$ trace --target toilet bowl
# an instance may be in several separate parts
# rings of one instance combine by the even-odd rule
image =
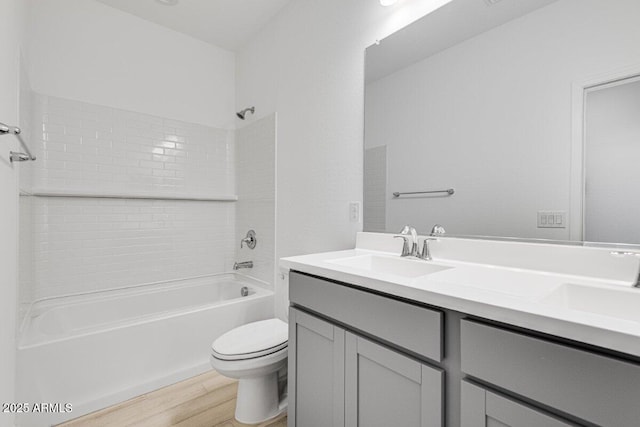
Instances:
[[[224,334],[213,342],[210,360],[212,367],[222,375],[239,380],[235,416],[239,422],[247,424],[257,424],[277,416],[286,410],[286,387],[280,387],[279,380],[281,371],[285,368],[287,362],[288,324],[279,319],[269,319],[243,325]]]

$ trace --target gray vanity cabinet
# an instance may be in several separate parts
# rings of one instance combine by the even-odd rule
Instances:
[[[431,306],[426,306],[351,285],[292,271],[290,277],[289,410],[289,427],[444,427],[465,427],[562,427],[575,426],[640,427],[640,362],[636,356],[620,354],[555,337]]]
[[[443,427],[443,371],[423,364],[402,354],[356,335],[348,332],[346,336],[345,393],[345,426],[350,427],[387,427],[392,426],[415,427]]]
[[[577,426],[528,406],[523,403],[505,397],[464,380],[462,384],[461,393],[462,404],[461,409],[461,427],[573,427]]]
[[[406,427],[443,427],[443,371],[429,366],[405,355],[345,330],[326,321],[291,307],[289,318],[290,331],[289,346],[289,427],[386,427],[396,425]]]
[[[584,420],[585,424],[610,427],[640,427],[640,406],[637,401],[640,390],[640,364],[576,347],[572,344],[553,341],[548,337],[539,337],[470,319],[461,321],[461,366],[464,373],[480,382],[487,384],[566,417]]]
[[[442,337],[442,312],[364,291],[312,276],[291,272],[290,277],[289,360],[289,427],[444,427],[444,371],[421,361],[428,359],[437,363],[443,358]]]
[[[344,356],[345,330],[291,307],[289,318],[289,384],[288,427],[344,427]]]

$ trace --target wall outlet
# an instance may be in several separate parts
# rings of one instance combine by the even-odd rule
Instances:
[[[350,222],[360,222],[360,211],[361,203],[359,202],[350,202],[349,205],[349,218]]]
[[[566,211],[537,211],[537,228],[567,228],[567,216]]]

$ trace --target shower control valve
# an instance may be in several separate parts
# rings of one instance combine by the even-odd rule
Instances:
[[[243,248],[245,243],[249,249],[253,249],[256,247],[257,241],[256,234],[254,230],[249,230],[245,238],[241,239],[241,248]]]

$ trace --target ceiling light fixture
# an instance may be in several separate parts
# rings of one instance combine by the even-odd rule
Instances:
[[[387,7],[387,6],[391,6],[398,2],[396,1],[398,0],[379,0],[381,5]]]
[[[167,6],[174,6],[178,4],[179,0],[156,0],[156,2],[162,5]]]

